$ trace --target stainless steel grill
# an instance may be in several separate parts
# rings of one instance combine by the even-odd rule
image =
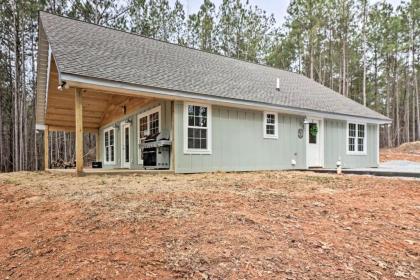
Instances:
[[[158,141],[148,142],[147,142],[140,144],[140,148],[144,149],[145,148],[156,148],[166,146],[171,146],[172,142],[169,140],[156,140]]]
[[[142,150],[143,161],[143,165],[145,169],[170,169],[170,151],[172,143],[169,139],[169,133],[163,132],[148,136],[145,140],[144,143],[140,143],[139,146]]]

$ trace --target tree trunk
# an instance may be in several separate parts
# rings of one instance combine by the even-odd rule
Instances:
[[[404,108],[404,126],[405,142],[410,142],[410,108],[409,104],[410,100],[409,81],[409,74],[407,70],[405,72],[405,89]],[[408,60],[408,56],[410,55],[407,55],[407,62]]]
[[[68,162],[67,153],[67,137],[66,132],[63,132],[63,138],[64,154],[64,161],[67,162]]]
[[[412,101],[411,99],[412,105],[412,141],[415,141],[416,139],[416,103],[415,105],[416,100],[414,88],[413,87]]]
[[[347,76],[346,69],[346,46],[345,41],[343,38],[342,47],[342,83],[342,94],[345,96],[347,96],[347,93],[346,88],[347,90],[346,83]]]
[[[416,109],[416,113],[417,131],[417,138],[414,139],[419,140],[420,138],[420,110],[419,95],[418,86],[417,75],[415,69],[414,70],[414,79],[415,91],[416,103],[415,101]]]
[[[399,90],[400,92],[399,85],[399,76],[395,77],[396,81],[395,101],[396,105],[396,118],[395,122],[396,132],[396,143],[398,147],[400,144],[400,125],[399,100]]]
[[[363,2],[363,25],[362,29],[363,43],[363,82],[363,91],[362,93],[363,105],[366,106],[366,73],[367,69],[366,48],[366,30],[367,10],[367,1],[365,0]]]
[[[48,141],[49,150],[50,154],[50,165],[52,165],[53,159],[53,133],[49,133],[48,136],[49,138],[50,136],[50,141]]]
[[[312,32],[310,29],[309,33],[310,31],[309,42],[310,40],[309,44],[310,62],[310,79],[314,80],[314,52],[313,39]]]
[[[378,55],[377,50],[375,47],[374,54],[374,77],[375,95],[375,108],[378,112],[379,108],[378,106],[379,104],[379,93],[378,76]]]
[[[13,138],[14,147],[13,168],[14,171],[18,171],[20,163],[19,162],[20,153],[19,144],[19,118],[20,116],[19,107],[20,71],[20,39],[19,32],[20,28],[19,23],[20,20],[19,15],[19,9],[17,6],[17,0],[15,0],[14,5],[15,10],[14,13],[14,42],[15,64],[14,91],[13,101],[14,105],[14,120],[13,125],[14,129]]]
[[[387,58],[387,69],[386,73],[387,77],[387,86],[386,105],[386,116],[392,119],[390,112],[390,108],[391,98],[390,99],[391,83],[389,62],[389,58]],[[386,138],[387,147],[391,147],[392,146],[391,137],[391,127],[389,126],[387,126],[386,133],[387,133]]]
[[[420,119],[419,96],[418,85],[416,69],[416,51],[415,46],[416,42],[415,38],[416,34],[416,28],[419,28],[416,25],[417,20],[412,15],[411,30],[411,51],[412,57],[413,91],[413,101],[415,101],[413,105],[413,114],[414,112],[414,106],[415,108],[416,117],[417,118],[413,119],[413,125],[417,124],[417,134],[414,127],[413,129],[413,140],[417,140],[420,139]]]
[[[338,92],[343,95],[342,84],[343,86],[343,80],[342,82],[343,77],[342,60],[343,59],[339,59],[339,73],[338,88]]]
[[[330,74],[330,87],[333,91],[334,89],[334,83],[333,76],[334,78],[333,72],[333,68],[332,47],[332,30],[330,30],[329,39],[329,50]]]
[[[30,153],[31,158],[33,154],[33,159],[31,162],[31,170],[38,170],[38,157],[37,146],[36,135],[37,137],[35,121],[36,123],[36,100],[37,96],[36,83],[35,57],[36,53],[35,48],[36,50],[36,45],[35,35],[31,36],[32,43],[31,41],[31,50],[32,56],[31,54],[32,76],[32,96],[33,94],[32,103],[32,112],[31,117],[32,115],[31,135],[33,139],[33,143],[28,148],[34,152]],[[35,34],[36,30],[36,29],[35,25],[32,25],[32,32]]]
[[[4,132],[3,125],[3,91],[2,93],[0,88],[0,172],[6,171],[4,169],[4,145],[3,130]],[[0,61],[2,57],[2,54],[0,51]]]
[[[22,64],[21,82],[20,103],[20,107],[19,112],[20,110],[19,128],[20,132],[19,133],[19,143],[20,153],[19,164],[20,162],[19,170],[24,170],[26,162],[25,161],[25,156],[26,152],[25,145],[25,128],[27,121],[25,108],[26,98],[25,99],[26,93],[26,87],[25,76],[26,78],[25,69],[26,69],[25,64],[25,52],[24,29],[23,27],[21,33],[22,37],[21,41],[23,46],[21,47],[22,53],[21,57],[22,61],[21,66]]]

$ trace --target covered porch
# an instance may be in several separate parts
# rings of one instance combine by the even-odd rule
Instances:
[[[142,161],[139,148],[139,141],[146,135],[140,134],[140,116],[142,112],[159,107],[163,112],[159,111],[159,132],[164,128],[172,139],[174,134],[172,128],[173,101],[156,98],[152,94],[145,92],[122,92],[118,90],[109,90],[98,88],[92,85],[74,84],[69,85],[63,82],[57,69],[54,59],[50,57],[46,84],[45,107],[43,125],[38,127],[44,129],[44,164],[45,170],[61,174],[73,174],[77,175],[96,174],[113,174],[117,173],[128,174],[139,172],[145,172],[142,167]],[[75,168],[63,169],[52,169],[49,148],[49,133],[54,131],[75,132],[75,147],[74,152]],[[85,161],[84,138],[85,133],[94,134],[96,143],[95,152],[96,161],[102,163],[102,168],[93,168]],[[112,139],[106,131],[110,128],[114,129]],[[122,164],[124,155],[131,164],[126,165]],[[171,163],[168,169],[172,169],[173,153],[171,153]],[[123,127],[128,127],[127,134],[123,134]],[[112,151],[112,165],[109,156]],[[158,171],[147,171],[158,173]]]

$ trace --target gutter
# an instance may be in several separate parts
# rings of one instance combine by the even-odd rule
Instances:
[[[66,82],[69,87],[100,90],[108,91],[135,96],[146,96],[154,98],[158,98],[182,101],[203,102],[222,106],[226,106],[256,110],[269,110],[282,113],[323,118],[327,118],[350,121],[363,121],[375,124],[391,124],[392,120],[364,117],[357,117],[347,114],[331,113],[308,109],[301,109],[287,106],[275,105],[259,102],[242,100],[230,98],[205,95],[174,90],[170,90],[161,88],[137,85],[128,83],[88,77],[66,73],[61,73],[60,77],[62,82]]]

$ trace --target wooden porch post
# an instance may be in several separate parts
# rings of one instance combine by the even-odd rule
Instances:
[[[99,161],[100,159],[99,153],[100,151],[99,134],[99,129],[95,134],[95,139],[96,147],[95,145],[96,151],[96,161]]]
[[[81,175],[83,172],[83,164],[84,166],[83,157],[83,111],[82,96],[82,92],[80,88],[76,88],[75,91],[75,129],[76,162],[76,171],[77,175]]]
[[[49,167],[49,129],[48,125],[45,125],[44,134],[44,170],[47,170]]]

